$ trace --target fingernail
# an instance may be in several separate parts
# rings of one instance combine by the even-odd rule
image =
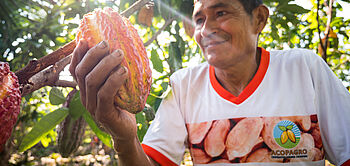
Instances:
[[[82,39],[80,40],[78,45],[82,45],[82,44],[84,41],[84,39]]]
[[[98,48],[103,49],[107,47],[107,43],[105,41],[102,41],[98,44]]]
[[[125,69],[126,68],[122,67],[118,70],[118,74],[122,74],[125,73]]]
[[[115,57],[119,57],[123,55],[122,54],[121,50],[117,50],[113,52],[113,54]]]

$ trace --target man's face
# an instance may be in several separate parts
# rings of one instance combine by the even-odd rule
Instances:
[[[193,18],[195,25],[195,38],[203,52],[206,59],[209,63],[211,65],[222,68],[229,67],[235,64],[242,62],[244,58],[246,58],[247,54],[252,53],[256,50],[256,42],[258,34],[253,22],[255,16],[250,16],[244,9],[241,3],[237,0],[199,0],[194,7]]]

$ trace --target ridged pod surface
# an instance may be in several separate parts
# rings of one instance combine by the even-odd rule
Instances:
[[[89,48],[94,46],[103,40],[109,43],[110,53],[120,48],[124,53],[125,60],[122,62],[122,66],[126,67],[129,72],[128,78],[123,86],[119,90],[115,98],[115,105],[132,113],[139,113],[144,107],[149,93],[151,82],[151,70],[149,66],[149,60],[143,43],[136,30],[127,18],[121,16],[117,12],[110,8],[106,8],[102,9],[97,9],[90,13],[84,15],[79,28],[76,39],[77,43],[82,39],[87,40]]]
[[[59,153],[64,157],[68,157],[77,150],[82,141],[82,137],[83,138],[86,125],[86,122],[83,117],[81,117],[76,120],[72,119],[70,115],[68,115],[59,125],[57,129],[57,144]]]
[[[18,80],[16,76],[12,71],[11,73],[8,63],[0,62],[0,153],[2,150],[3,146],[10,137],[12,132],[12,130],[17,120],[18,115],[20,111],[21,95],[21,93],[19,89],[19,85]]]

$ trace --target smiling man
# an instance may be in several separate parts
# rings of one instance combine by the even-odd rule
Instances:
[[[247,85],[255,74],[258,68],[260,60],[260,53],[257,49],[257,41],[259,33],[261,32],[265,25],[268,17],[268,9],[264,6],[259,7],[249,13],[246,12],[240,1],[225,1],[227,0],[215,1],[208,0],[196,2],[193,15],[193,19],[195,23],[195,38],[203,52],[206,59],[211,66],[215,67],[215,74],[226,89],[234,95],[238,96]]]
[[[350,126],[350,94],[321,58],[310,51],[301,49],[269,52],[257,45],[259,35],[266,24],[269,15],[268,10],[261,0],[197,0],[194,5],[193,20],[195,24],[195,38],[201,49],[207,62],[194,67],[180,70],[173,74],[170,79],[172,91],[161,104],[155,118],[146,135],[141,146],[137,137],[135,118],[124,110],[118,110],[114,107],[113,98],[116,92],[125,79],[126,75],[126,69],[118,66],[123,58],[121,51],[104,57],[108,59],[102,63],[94,61],[92,57],[97,55],[104,56],[108,51],[108,46],[105,41],[87,51],[87,42],[81,41],[75,50],[70,69],[74,78],[78,80],[79,87],[86,84],[103,86],[97,88],[96,94],[84,93],[97,96],[96,101],[89,101],[97,104],[96,110],[90,110],[98,121],[113,137],[115,149],[118,153],[120,164],[125,165],[180,165],[186,148],[190,149],[191,155],[195,165],[203,164],[238,165],[242,163],[246,165],[324,165],[325,158],[338,165],[349,165],[350,151],[350,131],[347,126]],[[95,83],[96,79],[89,79],[85,76],[95,68],[118,68],[117,72],[105,70],[103,82]],[[101,89],[114,89],[107,92]],[[87,71],[79,69],[92,69]],[[82,95],[82,100],[87,97]],[[84,105],[90,104],[83,101]]]

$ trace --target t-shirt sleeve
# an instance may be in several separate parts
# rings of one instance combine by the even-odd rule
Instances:
[[[309,57],[309,63],[311,63],[311,74],[315,91],[315,102],[319,120],[320,127],[323,143],[326,153],[326,158],[336,165],[340,165],[344,163],[350,159],[350,128],[349,130],[350,122],[350,94],[349,92],[324,61],[318,56],[312,53]]]
[[[185,125],[184,119],[180,110],[174,87],[175,86],[172,81],[172,89],[164,100],[162,101],[154,119],[143,140],[142,146],[147,155],[157,162],[162,165],[180,165],[183,158],[186,146],[187,135],[187,131]]]

